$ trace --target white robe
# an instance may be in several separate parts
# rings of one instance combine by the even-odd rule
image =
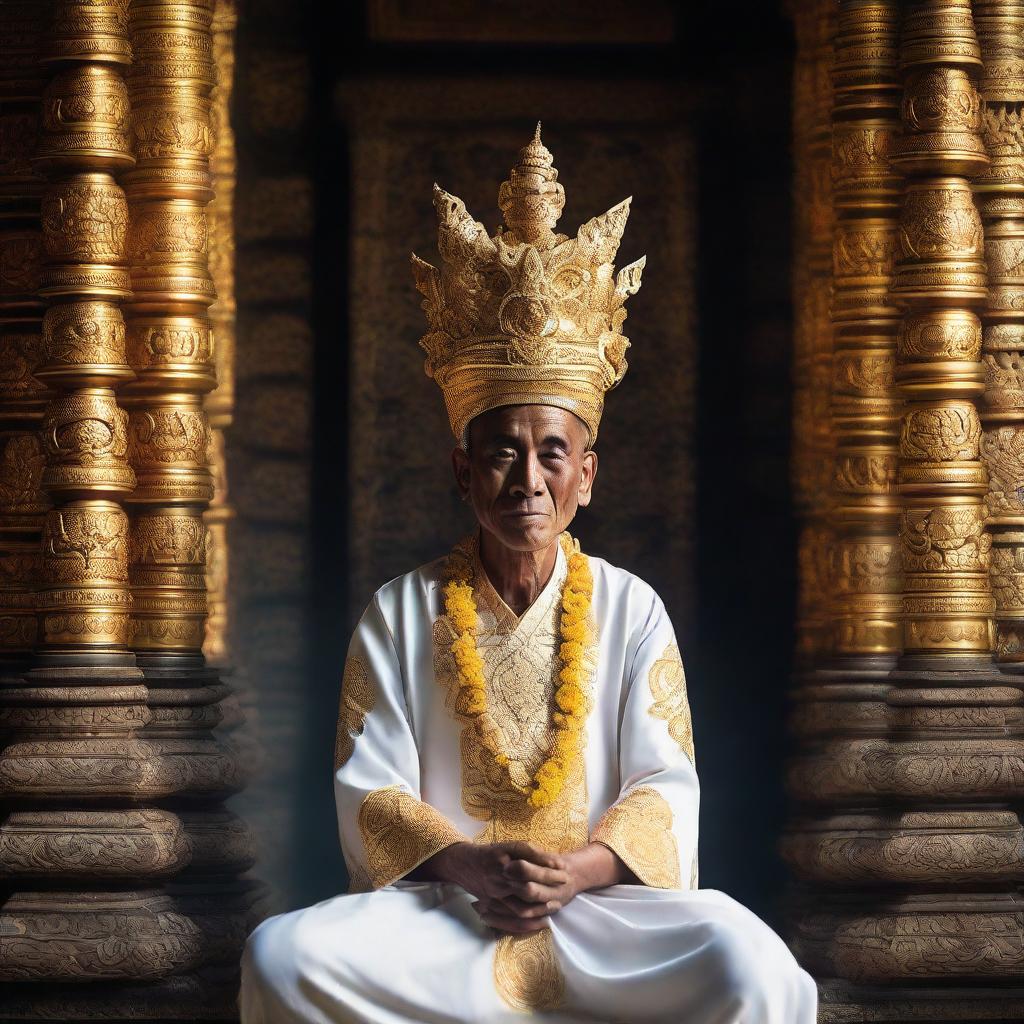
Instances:
[[[458,716],[453,705],[457,687],[442,589],[447,559],[439,559],[379,589],[352,636],[342,689],[335,781],[340,838],[352,880],[349,893],[263,922],[251,935],[242,961],[242,1023],[497,1024],[530,1018],[550,1024],[587,1021],[710,1024],[810,1024],[816,1020],[817,988],[778,936],[759,918],[720,891],[696,889],[698,790],[684,673],[671,623],[655,591],[636,577],[593,556],[592,642],[585,653],[592,691],[583,755],[554,804],[532,812],[520,793],[547,754],[551,735],[551,702],[558,667],[560,600],[568,560],[560,549],[553,575],[533,605],[518,619],[490,586],[472,541],[455,549],[474,568],[478,616],[477,646],[484,659],[488,713],[484,723]],[[571,851],[597,839],[615,850],[642,884],[621,884],[584,892],[548,918],[549,928],[528,936],[501,936],[481,922],[465,889],[450,883],[411,881],[403,877],[447,844],[466,839],[484,842],[523,839],[550,850]],[[511,783],[482,752],[480,729],[490,730],[510,759]]]

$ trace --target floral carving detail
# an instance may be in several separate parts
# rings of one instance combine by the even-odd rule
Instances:
[[[1024,512],[1024,432],[1019,428],[1007,426],[985,432],[982,443],[982,455],[989,474],[989,490],[985,498],[987,508],[991,515],[1007,514],[1018,515]]]
[[[992,551],[992,561],[990,573],[990,580],[998,611],[1024,612],[1024,547],[1014,545],[994,547]]]
[[[48,410],[45,423],[46,448],[51,460],[69,462],[86,466],[91,464],[122,460],[127,450],[127,414],[117,404],[112,393],[96,395],[79,393],[69,395],[53,403]]]
[[[953,317],[935,316],[907,317],[898,336],[898,356],[902,359],[918,357],[933,359],[959,359],[973,361],[979,358],[982,344],[981,325],[977,318],[968,313]]]
[[[891,353],[862,355],[842,353],[835,356],[833,370],[833,390],[840,394],[851,394],[860,397],[889,397],[894,382],[895,366],[895,355]]]
[[[335,749],[335,771],[347,763],[353,753],[356,739],[363,732],[365,716],[375,707],[376,695],[362,660],[353,656],[346,658],[341,690]]]
[[[836,458],[833,482],[837,491],[856,494],[890,494],[895,492],[897,472],[897,463],[894,455],[873,453],[866,455],[841,455]]]
[[[840,593],[899,593],[899,552],[896,544],[882,541],[863,541],[838,544],[835,551],[836,567],[833,575],[836,587]]]
[[[903,548],[904,570],[914,572],[931,572],[949,569],[969,571],[983,571],[989,569],[991,538],[985,531],[981,506],[967,505],[963,506],[942,506],[932,509],[908,509],[901,518],[900,535]]]
[[[203,567],[206,546],[205,539],[205,527],[202,519],[192,515],[145,515],[137,518],[130,536],[130,561],[132,565],[174,566]]]
[[[890,157],[895,127],[866,127],[856,123],[836,122],[833,133],[832,166],[833,178],[837,189],[854,184],[861,184],[865,178],[886,176],[892,173]]]
[[[43,543],[48,571],[53,571],[54,558],[67,562],[81,573],[88,573],[92,570],[114,573],[110,578],[120,581],[127,580],[127,546],[128,524],[127,517],[120,509],[98,510],[94,508],[70,510],[66,508],[48,513],[44,526]],[[103,563],[102,570],[97,563]]]
[[[208,441],[206,417],[200,411],[168,409],[132,413],[130,420],[130,442],[132,462],[138,465],[153,463],[163,464],[176,463],[190,463],[204,465]]]
[[[85,302],[65,305],[54,305],[44,315],[43,328],[47,361],[52,363],[91,364],[124,364],[125,326],[121,312],[116,306],[102,302]]]
[[[835,274],[837,278],[854,277],[887,277],[891,275],[895,250],[895,230],[887,224],[863,225],[853,222],[837,226],[833,251]]]
[[[40,487],[45,461],[39,436],[33,433],[20,433],[7,436],[0,451],[0,511],[11,514],[34,514],[44,511],[50,504]]]
[[[980,128],[980,102],[978,94],[968,74],[960,68],[934,67],[913,77],[906,88],[902,106],[902,117],[908,129],[918,133],[939,131],[974,133]]]
[[[900,442],[901,457],[935,462],[952,461],[970,461],[979,458],[981,435],[981,424],[974,406],[968,403],[914,409],[903,420]]]
[[[44,390],[44,385],[32,375],[42,361],[42,341],[38,334],[5,331],[3,343],[0,347],[0,392],[12,396],[17,396]]]
[[[111,180],[82,183],[69,183],[56,186],[44,195],[41,211],[45,249],[48,256],[59,259],[70,259],[98,262],[119,262],[124,258],[128,216],[127,202],[123,190]]]
[[[132,111],[132,126],[137,156],[141,159],[156,159],[168,156],[186,155],[196,157],[208,157],[212,151],[212,134],[208,118],[204,117],[202,110],[175,109],[162,105],[151,105]]]
[[[1024,157],[1024,125],[1020,108],[1014,104],[998,103],[985,103],[981,109],[982,131],[986,149],[990,157]]]
[[[1016,409],[1024,405],[1024,361],[1020,352],[1009,350],[986,352],[983,359],[986,377],[986,387],[984,400],[990,407]]]
[[[983,251],[983,230],[981,220],[973,201],[970,187],[965,183],[963,188],[920,188],[907,191],[900,226],[900,260],[918,260],[951,257],[978,257]]]

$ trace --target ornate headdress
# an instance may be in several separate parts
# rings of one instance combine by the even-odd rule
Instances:
[[[434,200],[439,222],[440,271],[413,254],[412,266],[430,329],[419,342],[427,354],[425,370],[443,390],[453,434],[460,439],[470,419],[490,409],[509,404],[551,404],[573,412],[589,426],[591,444],[596,438],[606,391],[619,383],[626,372],[628,340],[621,332],[625,300],[639,289],[645,256],[614,274],[613,261],[629,214],[629,198],[581,226],[574,239],[553,231],[566,199],[550,151],[541,143],[539,123],[533,140],[519,152],[519,160],[499,189],[498,202],[507,226],[492,237],[468,213],[463,202],[434,185]]]

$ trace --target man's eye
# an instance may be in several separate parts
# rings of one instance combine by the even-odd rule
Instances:
[[[514,453],[508,449],[503,449],[495,451],[494,456],[497,459],[506,460],[514,457]]]

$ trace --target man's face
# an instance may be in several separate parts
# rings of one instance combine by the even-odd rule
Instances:
[[[513,405],[490,410],[470,421],[468,453],[458,446],[453,452],[453,466],[460,493],[470,501],[481,527],[507,547],[519,551],[536,551],[548,547],[571,523],[578,507],[588,505],[597,468],[597,454],[587,448],[588,429],[574,414],[560,408],[543,405]]]

